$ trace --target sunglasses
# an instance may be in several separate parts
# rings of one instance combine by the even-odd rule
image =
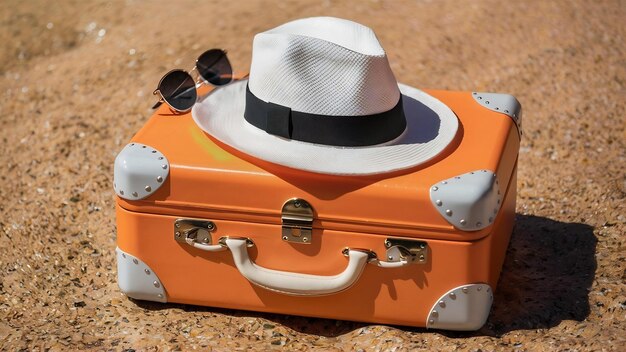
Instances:
[[[199,56],[192,71],[197,71],[198,77],[198,81],[194,80],[190,73],[181,69],[174,69],[164,75],[161,79],[156,90],[152,93],[155,95],[160,94],[160,99],[152,108],[157,109],[161,104],[166,103],[172,110],[182,113],[189,111],[195,103],[197,99],[197,88],[204,83],[208,83],[214,86],[221,86],[230,83],[233,79],[233,74],[231,65],[224,50],[218,49],[210,49]]]

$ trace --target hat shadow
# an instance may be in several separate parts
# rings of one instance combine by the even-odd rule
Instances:
[[[594,279],[596,267],[595,253],[597,240],[593,232],[593,227],[586,224],[562,222],[543,217],[518,214],[498,285],[495,293],[494,304],[487,322],[483,328],[475,332],[433,331],[451,338],[463,338],[475,336],[488,336],[497,337],[512,331],[542,329],[554,327],[564,320],[582,321],[590,314],[589,291]],[[249,317],[262,319],[285,326],[297,332],[328,337],[337,337],[374,324],[367,323],[285,315],[167,303],[166,304],[130,299],[142,308],[156,311],[164,309],[177,308],[184,311],[217,313],[233,317]],[[399,330],[417,333],[434,332],[423,328],[395,326]]]
[[[433,140],[438,136],[441,124],[441,120],[437,113],[419,101],[406,95],[402,95],[402,99],[407,126],[406,131],[394,144],[402,145],[405,144],[420,144],[427,143]]]

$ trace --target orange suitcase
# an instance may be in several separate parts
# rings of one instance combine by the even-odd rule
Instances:
[[[131,298],[308,316],[454,330],[478,330],[487,319],[513,225],[516,196],[516,167],[521,134],[521,106],[515,98],[506,94],[419,90],[396,82],[384,52],[372,30],[355,22],[327,17],[317,17],[293,21],[255,36],[249,77],[212,90],[201,89],[202,98],[197,100],[192,78],[182,71],[170,71],[185,80],[175,84],[164,78],[162,96],[178,113],[163,105],[117,156],[114,169],[114,187],[117,197],[117,246],[118,280],[121,290]],[[230,66],[222,50],[209,50],[196,65],[203,79],[219,83],[230,81]]]
[[[514,221],[517,159],[520,140],[521,107],[513,96],[502,94],[438,91],[425,91],[447,105],[459,118],[459,129],[449,147],[429,163],[404,171],[371,176],[333,176],[294,170],[255,159],[214,140],[195,124],[190,113],[175,116],[162,106],[119,154],[115,164],[115,189],[117,196],[117,242],[119,286],[129,298],[389,324],[409,325],[452,330],[474,330],[481,327],[487,319]],[[276,285],[276,277],[285,281]]]

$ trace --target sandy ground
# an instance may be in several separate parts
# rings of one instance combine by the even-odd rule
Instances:
[[[179,1],[4,1],[0,13],[0,118],[2,128],[0,170],[0,350],[134,349],[138,350],[251,349],[478,350],[623,350],[626,341],[625,164],[626,50],[625,1],[365,1],[345,2]],[[329,14],[372,26],[385,48],[395,74],[402,82],[422,88],[508,92],[517,96],[524,106],[525,132],[519,159],[517,222],[488,323],[477,333],[455,333],[177,305],[160,305],[132,301],[121,295],[116,284],[114,198],[112,186],[113,158],[150,115],[154,89],[161,75],[173,67],[190,68],[196,56],[208,47],[226,48],[236,69],[248,70],[253,35],[295,18]]]

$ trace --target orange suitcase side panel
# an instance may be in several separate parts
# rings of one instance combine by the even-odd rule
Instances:
[[[234,265],[230,251],[210,253],[176,242],[174,238],[174,224],[176,216],[139,213],[117,206],[118,246],[122,251],[143,261],[158,278],[155,284],[162,285],[168,302],[174,302],[228,308],[390,324],[426,326],[433,315],[433,306],[453,288],[472,283],[485,283],[495,289],[514,220],[515,211],[515,177],[513,176],[505,196],[503,206],[490,234],[476,241],[450,241],[434,239],[424,239],[428,244],[428,260],[426,264],[415,264],[400,268],[384,268],[368,265],[354,286],[339,293],[317,297],[304,297],[288,296],[255,286],[245,279]],[[271,269],[319,275],[334,275],[345,267],[346,259],[341,253],[346,246],[372,249],[380,256],[385,254],[384,239],[392,233],[369,234],[314,228],[314,242],[307,246],[290,244],[281,240],[281,229],[279,225],[226,220],[215,220],[216,229],[212,236],[214,243],[220,236],[247,236],[254,239],[255,246],[249,249],[252,259],[259,265]],[[438,314],[443,315],[445,308],[440,306]]]

